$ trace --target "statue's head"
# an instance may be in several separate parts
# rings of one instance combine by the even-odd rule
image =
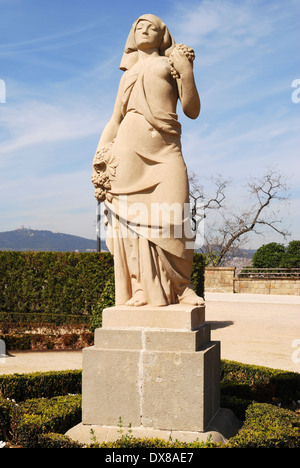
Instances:
[[[133,24],[127,40],[123,57],[121,62],[120,69],[125,70],[130,69],[137,60],[138,49],[144,50],[149,47],[158,49],[159,54],[168,56],[173,48],[175,43],[167,27],[161,19],[154,15],[150,14],[146,14],[139,17]]]
[[[141,18],[136,23],[134,34],[134,38],[135,46],[137,50],[159,49],[161,42],[162,31],[160,29],[155,23],[147,19]]]

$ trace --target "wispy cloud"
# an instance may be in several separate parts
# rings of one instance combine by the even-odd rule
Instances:
[[[104,123],[100,110],[92,107],[87,104],[76,102],[74,95],[74,100],[65,105],[58,104],[56,105],[41,101],[26,101],[14,106],[6,106],[0,116],[0,123],[5,132],[6,137],[1,140],[0,152],[2,155],[22,150],[24,148],[36,145],[54,143],[59,141],[74,140],[89,136],[95,134]]]
[[[260,46],[261,38],[266,37],[276,30],[278,23],[283,21],[285,16],[289,17],[291,13],[288,4],[284,13],[280,2],[270,2],[262,4],[259,0],[239,2],[232,0],[223,1],[219,0],[204,0],[200,4],[196,4],[188,2],[178,4],[175,13],[179,20],[176,29],[176,34],[185,41],[188,41],[195,46],[200,45],[211,50],[221,49],[229,54],[236,49],[243,49],[257,45]],[[286,3],[296,4],[292,1]]]
[[[29,52],[38,52],[43,51],[56,50],[59,48],[67,47],[80,43],[84,40],[89,40],[90,37],[84,39],[84,37],[89,30],[94,30],[95,28],[100,26],[99,21],[89,24],[80,27],[62,31],[53,34],[38,36],[31,39],[28,39],[16,42],[11,42],[9,41],[0,45],[0,56],[9,54]]]

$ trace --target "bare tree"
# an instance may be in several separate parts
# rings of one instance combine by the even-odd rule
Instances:
[[[206,196],[204,192],[204,187],[199,182],[198,176],[194,172],[189,176],[190,192],[190,200],[193,226],[192,227],[195,232],[198,225],[207,215],[207,210],[218,210],[223,207],[223,203],[225,199],[225,191],[228,184],[230,180],[223,179],[221,175],[217,175],[216,177],[211,177],[210,181],[211,180],[214,186],[214,194]]]
[[[225,209],[225,192],[228,182],[219,177],[217,180],[217,189],[215,197],[210,198],[203,203],[204,212],[210,209],[217,209],[222,220],[218,224],[217,230],[206,228],[203,251],[206,253],[212,265],[216,266],[220,266],[227,256],[237,248],[241,248],[243,241],[247,241],[247,234],[251,232],[262,235],[263,228],[270,228],[285,238],[290,235],[286,229],[282,227],[283,221],[273,208],[277,201],[284,202],[288,200],[287,192],[288,190],[284,176],[274,169],[268,169],[263,176],[249,181],[247,186],[249,205],[239,211],[235,210],[229,211]],[[197,188],[197,184],[192,179],[191,188],[191,197],[194,201],[200,198],[205,201],[203,187]]]

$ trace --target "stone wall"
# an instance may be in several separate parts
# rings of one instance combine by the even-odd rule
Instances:
[[[205,270],[205,291],[210,292],[231,292],[238,293],[261,294],[295,295],[300,295],[300,278],[292,277],[287,278],[282,277],[272,278],[247,278],[245,277],[241,278],[235,277],[236,271],[236,267],[207,267]]]
[[[233,282],[235,274],[235,267],[206,267],[205,272],[205,291],[214,292],[233,292]]]
[[[300,279],[292,278],[278,278],[274,279],[252,278],[234,278],[233,283],[233,292],[238,293],[265,294],[292,295],[300,295]]]

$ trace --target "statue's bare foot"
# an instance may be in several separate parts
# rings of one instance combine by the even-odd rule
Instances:
[[[204,299],[196,294],[193,289],[188,288],[179,298],[179,302],[184,304],[195,305],[204,305],[205,303]]]
[[[133,297],[125,303],[128,306],[142,306],[147,304],[143,291],[139,290],[133,295]]]

